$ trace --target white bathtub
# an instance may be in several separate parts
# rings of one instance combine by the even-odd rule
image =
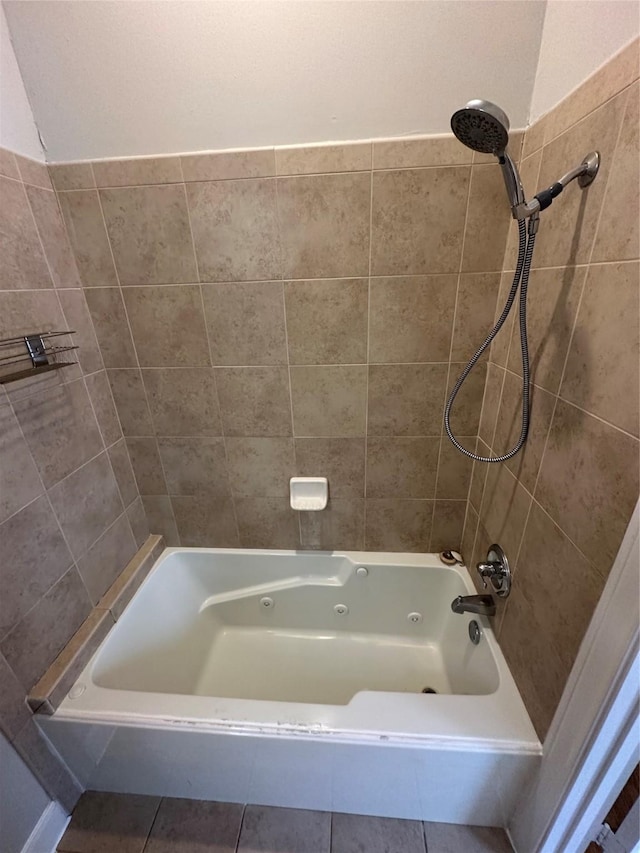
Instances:
[[[504,825],[516,801],[518,791],[540,756],[540,745],[487,619],[452,613],[450,603],[457,595],[475,592],[465,567],[445,567],[435,555],[253,551],[213,549],[167,549],[53,717],[40,719],[41,726],[85,786],[101,789],[230,800],[426,819]],[[467,628],[474,617],[483,631],[478,646],[471,642]]]

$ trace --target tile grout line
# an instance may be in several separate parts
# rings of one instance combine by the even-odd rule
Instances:
[[[471,510],[476,514],[476,524],[471,545],[471,551],[468,556],[471,563],[472,562],[471,558],[474,555],[477,535],[480,523],[480,518],[479,511],[473,506],[470,497],[467,502],[467,508],[465,516],[465,527],[468,522]],[[470,568],[467,563],[467,559],[463,553],[463,558],[467,567]],[[478,441],[476,441],[476,452],[478,452]]]
[[[185,197],[186,195],[186,182],[184,177],[183,157],[180,153],[179,155],[172,155],[176,157],[177,161],[178,170],[180,175],[180,181],[174,183],[182,183],[185,187]],[[198,266],[197,263],[197,256],[196,259],[196,270]],[[187,212],[188,210],[188,201],[187,203]],[[195,247],[194,249],[194,256],[195,254]],[[95,175],[95,168],[94,170],[93,170]]]
[[[528,152],[525,159],[538,153],[546,146],[554,142],[564,134],[605,106],[626,90],[630,89],[640,79],[636,74],[633,79],[619,88],[594,107],[588,110],[554,136],[547,139],[547,130],[545,126],[541,144],[533,150]],[[570,101],[579,91],[587,86],[597,74],[601,72],[607,65],[618,57],[620,53],[630,47],[634,42],[629,42],[625,47],[594,72],[576,88],[545,113],[537,118],[534,122],[525,129],[525,133],[538,124],[549,121],[552,114],[560,114],[566,110],[566,102]]]
[[[291,368],[291,358],[289,345],[288,324],[285,289],[284,248],[282,236],[281,223],[279,189],[279,180],[281,176],[277,176],[275,186],[275,197],[277,232],[279,248],[280,281],[285,340],[285,346],[289,401],[291,432],[294,470],[297,476],[298,466],[295,424],[294,419],[293,396]],[[302,513],[298,511],[297,516],[298,540],[301,550],[303,546],[303,536]],[[277,159],[274,147],[274,170],[277,175]]]
[[[333,843],[334,819],[334,813],[332,808],[329,812],[329,849],[325,853],[332,853]]]
[[[120,417],[115,401],[109,380],[107,370],[104,366],[102,370],[105,376],[105,380],[107,384],[107,390],[111,399],[116,416],[120,429],[120,437],[114,441],[107,444],[106,439],[105,440],[105,449],[108,450],[116,444],[122,439],[124,439],[124,434]],[[97,375],[100,371],[94,371],[94,372],[84,376],[85,380],[91,376]]]
[[[263,175],[207,178],[202,178],[190,180],[183,178],[179,180],[142,182],[126,184],[104,184],[98,185],[97,180],[92,187],[72,187],[61,189],[53,186],[54,191],[70,193],[82,192],[88,189],[105,190],[128,190],[152,187],[175,186],[179,184],[220,183],[262,181],[301,179],[327,177],[340,177],[353,174],[360,175],[369,172],[378,172],[382,173],[414,171],[429,171],[441,169],[466,169],[474,165],[471,161],[467,163],[442,163],[431,165],[406,165],[352,169],[317,171]],[[108,163],[117,162],[117,158],[110,160],[88,160],[82,162],[93,167],[94,163]],[[76,164],[50,163],[52,167],[64,165],[80,165]],[[166,155],[180,158],[192,155]],[[1,176],[11,180],[18,180],[9,176]],[[492,165],[489,163],[479,163],[475,165]],[[210,153],[225,153],[223,148],[220,152],[207,152]],[[46,188],[33,185],[41,190]],[[192,156],[201,156],[197,152]],[[368,144],[365,142],[357,144]]]
[[[47,187],[24,180],[19,169],[18,168],[19,177],[16,177],[0,173],[0,178],[11,181],[15,183],[20,183],[24,186],[28,186],[36,189],[55,193],[55,188],[52,186]],[[9,151],[9,148],[4,150]],[[13,154],[15,152],[9,152]],[[17,156],[23,156],[22,154]]]
[[[58,487],[61,483],[65,481],[82,469],[100,457],[107,450],[103,446],[97,453],[87,459],[67,474],[66,474],[49,487],[45,486],[46,491],[52,490]],[[28,447],[28,443],[25,438]]]
[[[604,100],[581,116],[550,139],[546,139],[546,127],[545,131],[543,144],[536,151],[554,142],[564,134],[578,125],[627,90],[630,90],[639,79],[637,75],[632,80],[625,84],[615,92],[608,96]],[[614,55],[575,89],[571,92],[561,101],[540,117],[536,121],[548,120],[553,113],[560,114],[566,109],[566,105],[560,110],[565,101],[569,101],[577,92],[589,83],[596,74],[604,68],[618,56]],[[633,42],[630,42],[627,46],[628,49]],[[622,50],[626,50],[623,46]]]
[[[85,582],[78,568],[77,563],[70,551],[72,562],[67,566],[61,574],[44,592],[34,603],[4,634],[0,635],[0,643],[1,645],[40,604],[43,600],[70,571],[75,570],[81,582],[84,591],[87,597],[87,602],[90,606],[90,610],[94,607]],[[2,653],[12,670],[11,663],[7,660],[6,655]],[[18,676],[14,673],[19,682],[22,683]],[[70,638],[65,641],[65,646],[69,641]],[[31,688],[25,692],[28,693]]]
[[[205,439],[222,438],[222,435],[200,434],[190,434],[186,436],[177,436],[173,434],[160,434],[156,436],[152,434],[136,434],[132,433],[122,437],[108,446],[107,451],[123,439],[147,439],[151,438],[166,439],[186,438],[193,439]],[[396,435],[374,433],[369,437],[388,441],[411,439],[440,439],[439,435],[418,434]],[[358,440],[363,439],[362,435],[345,434],[331,435],[324,434],[322,435],[299,435],[294,438],[302,440]],[[233,435],[229,434],[226,438],[235,439],[293,439],[290,434],[265,435],[261,434],[243,434]],[[472,435],[459,436],[464,439],[475,441],[478,436]],[[465,498],[442,498],[442,500],[465,500]]]
[[[558,385],[557,391],[554,395],[555,399],[547,433],[540,460],[531,497],[535,497],[539,482],[559,401],[561,399],[570,405],[575,405],[560,396],[565,373],[576,331],[581,306],[588,279],[591,262],[598,232],[603,214],[604,206],[612,170],[610,170],[605,184],[589,254],[589,260],[586,265],[587,269],[583,280],[567,347]],[[629,93],[624,107],[614,149],[614,158],[621,136],[629,98]],[[584,412],[579,406],[574,407]],[[608,423],[603,419],[599,418],[604,423]],[[566,264],[563,269],[567,268]]]
[[[46,494],[46,489],[42,483],[40,475],[34,461],[34,467],[42,485],[42,492],[41,492],[33,498],[28,501],[3,519],[0,523],[0,531],[3,526],[29,507]],[[30,455],[31,452],[27,444],[27,449]]]
[[[363,547],[366,548],[367,540],[367,498],[369,423],[369,391],[371,363],[370,359],[371,351],[371,290],[373,243],[373,198],[374,194],[373,143],[371,143],[371,167],[369,187],[370,191],[368,272],[367,287],[367,326],[366,361],[365,408],[364,449],[363,496],[362,539]]]
[[[606,580],[607,576],[603,573],[599,567],[600,563],[587,555],[566,532],[543,505],[539,501],[536,497],[531,496],[531,503],[536,505],[537,508],[544,513],[553,524],[562,534],[585,560],[596,571],[598,575]]]
[[[51,265],[44,247],[44,243],[38,226],[32,206],[25,188],[25,183],[21,180],[19,182],[22,188],[22,194],[29,210],[31,220],[34,226],[42,254],[43,258],[45,262],[51,283],[52,288],[39,288],[41,289],[49,290],[51,289],[56,290],[55,283],[51,268]],[[58,297],[58,304],[63,317],[64,315],[61,304]]]
[[[282,279],[268,279],[212,280],[202,281],[135,283],[95,285],[82,285],[67,287],[48,287],[0,288],[0,293],[34,293],[82,290],[86,291],[115,289],[119,287],[123,290],[195,286],[199,284],[250,284],[271,283]],[[422,279],[430,279],[459,276],[455,270],[441,273],[372,275],[371,280]],[[360,281],[367,276],[359,276],[311,277],[303,279],[289,278],[283,280],[298,283],[329,281]],[[640,256],[623,259],[573,263],[569,266],[579,269],[593,265],[604,266],[615,266],[621,263],[631,263],[638,260]],[[504,269],[482,270],[469,270],[462,273],[466,276],[480,276],[501,275],[514,272],[514,267]],[[568,264],[561,265],[556,264],[533,267],[531,272],[555,270],[564,270]],[[84,193],[92,190],[83,190]]]
[[[236,496],[231,485],[230,471],[228,451],[224,427],[224,422],[218,387],[211,346],[211,341],[204,300],[202,280],[193,233],[190,210],[186,188],[186,183],[183,182],[183,186],[187,216],[198,284],[205,333],[211,369],[220,425],[220,429],[225,460],[226,475],[236,534],[236,540],[239,547],[241,543],[236,503]],[[161,456],[159,457],[165,474],[165,482],[170,503],[173,513],[173,502],[169,493],[168,484]],[[180,157],[180,171],[184,178],[182,160]],[[177,520],[174,513],[177,531]],[[178,538],[180,534],[178,530]]]
[[[463,534],[466,527],[469,507],[471,504],[471,490],[475,468],[476,465],[483,465],[489,463],[481,463],[476,460],[472,460],[471,472],[469,478],[469,483],[467,491],[467,507],[465,512],[465,516],[463,524]],[[475,437],[474,452],[476,455],[480,455],[478,446],[479,438],[479,431],[481,418],[484,405],[484,400],[487,387],[488,365],[491,363],[489,350],[489,358],[487,362],[487,371],[485,374],[485,387],[483,391],[483,397],[480,406],[480,411],[478,419],[478,425]],[[498,309],[498,300],[500,295],[502,275],[498,276],[498,287],[496,293],[496,303],[494,307],[494,325],[496,313]],[[479,510],[477,513],[478,521],[472,547],[475,548],[475,537],[477,534],[477,527],[479,523]],[[457,297],[456,304],[457,306]],[[524,141],[524,133],[523,138]]]
[[[480,504],[477,510],[478,520],[476,531],[476,535],[474,539],[474,553],[477,543],[477,539],[481,524],[484,527],[482,523],[483,512],[489,471],[492,469],[489,467],[484,474],[484,479],[481,492],[479,504]],[[480,436],[478,436],[477,446],[478,450],[481,440],[486,447],[489,447]],[[491,465],[491,463],[477,463],[481,465]],[[491,452],[490,447],[488,452]]]
[[[31,456],[36,472],[42,485],[43,491],[33,499],[28,501],[23,505],[4,518],[0,523],[0,527],[29,506],[45,493],[54,488],[77,472],[82,468],[99,458],[102,453],[106,453],[117,444],[126,438],[124,435],[104,448],[57,481],[51,486],[47,487],[45,486],[26,439],[20,423],[11,406],[14,417],[15,418],[28,451]],[[130,436],[133,437],[150,437],[148,436]],[[20,398],[23,399],[31,399],[29,398]],[[11,405],[9,400],[9,407]]]
[[[218,371],[228,369],[245,369],[282,367],[284,363],[278,364],[268,363],[266,364],[217,364],[212,367],[204,365],[167,366],[163,365],[152,365],[141,367],[143,371],[166,370],[214,369]],[[310,368],[321,367],[339,368],[346,367],[367,367],[367,362],[328,362],[320,363],[303,362],[292,364],[292,367]],[[393,367],[400,366],[448,366],[448,361],[416,362],[403,362],[399,361],[389,362],[371,362],[371,366]],[[138,369],[134,367],[109,367],[104,369],[112,371]],[[464,366],[463,362],[454,361],[453,364]],[[278,281],[270,283],[281,283]],[[93,371],[94,374],[100,371]],[[195,287],[199,285],[189,285]]]
[[[25,722],[11,742],[14,748],[44,789],[49,795],[51,800],[57,800],[56,783],[47,778],[46,774],[33,759],[27,748],[18,746],[17,742],[22,734],[28,727],[33,726],[35,729],[39,745],[42,746],[45,740],[38,727],[33,721],[34,715],[31,711],[31,716]],[[82,796],[83,786],[56,748],[52,748],[49,741],[48,750],[52,755],[58,771],[62,768],[65,777],[64,784],[71,782],[74,795]],[[68,828],[69,823],[65,824]]]
[[[513,566],[513,575],[516,575],[523,544],[533,502],[533,497],[515,475],[511,472],[510,472],[515,481],[516,485],[513,492],[514,494],[518,486],[523,489],[524,493],[528,496],[529,503],[519,538]],[[501,619],[500,628],[503,621]],[[503,613],[503,620],[504,618],[504,611]]]
[[[105,368],[105,381],[107,384],[107,390],[110,396],[120,427],[120,437],[114,442],[108,445],[105,438],[97,416],[96,410],[91,396],[85,382],[85,388],[94,416],[95,421],[102,440],[104,453],[112,476],[115,483],[122,508],[122,512],[114,522],[106,528],[81,556],[76,559],[80,560],[86,554],[123,514],[126,518],[127,524],[133,540],[135,543],[135,538],[126,510],[127,509],[118,480],[115,474],[110,454],[107,450],[119,441],[124,438],[121,427],[119,418],[113,397],[111,393],[111,390]],[[82,576],[78,568],[78,573]],[[135,471],[134,473],[134,478],[135,480]],[[96,458],[98,458],[100,453]],[[125,446],[126,449],[126,441]]]
[[[235,853],[239,853],[238,852],[240,848],[240,843],[246,814],[247,804],[243,802],[242,807],[242,812],[238,829],[237,839],[234,848]]]
[[[444,413],[451,388],[451,370],[458,306],[459,295],[463,264],[471,196],[471,191],[473,176],[473,163],[468,166],[469,179],[466,202],[459,263],[456,281],[456,290],[454,302],[454,308],[451,323],[449,354],[447,364],[447,374],[445,383],[443,407],[443,417],[440,427],[440,440],[436,465],[436,473],[434,487],[434,505],[432,514],[429,544],[430,552],[434,536],[435,516],[435,502],[437,498],[443,445],[446,435],[444,427]],[[464,521],[466,521],[466,508],[461,534],[461,538],[464,531]],[[469,488],[471,483],[470,479]]]
[[[612,170],[610,169],[604,189],[589,253],[586,272],[583,280],[570,335],[557,390],[554,396],[554,403],[533,488],[530,494],[531,500],[525,521],[517,557],[519,560],[532,509],[534,503],[542,510],[576,549],[584,556],[588,563],[596,568],[592,560],[584,553],[564,530],[551,516],[536,497],[538,487],[559,401],[572,406],[588,415],[592,415],[559,395],[561,391],[578,322],[579,315],[586,287],[598,233],[601,223]],[[626,102],[623,110],[612,159],[614,159],[616,154],[624,126],[624,121],[628,107],[630,95],[628,92]],[[603,423],[613,426],[603,419],[597,418]],[[541,168],[542,158],[541,156],[539,172]],[[625,430],[619,430],[629,435]],[[568,269],[567,265],[562,269]]]
[[[1,150],[5,152],[9,155],[9,160],[13,163],[15,171],[20,175],[20,171],[17,164],[16,153],[10,149],[2,147]],[[3,174],[2,177],[6,177],[15,180],[15,179],[8,175]]]
[[[566,532],[559,523],[555,520],[551,514],[533,494],[530,490],[529,490],[509,471],[511,475],[526,493],[530,501],[529,511],[527,514],[527,520],[534,503],[539,510],[545,514],[554,525],[578,552],[596,571],[600,576],[602,574],[599,568],[599,564],[586,554]],[[523,530],[523,539],[526,528],[526,521]]]
[[[87,395],[93,414],[96,426],[102,442],[103,447],[103,451],[107,451],[107,444],[101,427],[98,418],[94,404],[90,393],[85,380],[84,384]],[[106,376],[106,370],[105,372],[105,378],[108,385],[108,379]],[[115,400],[114,403],[114,409],[115,407]],[[110,392],[110,385],[109,390]]]
[[[55,283],[50,261],[45,250],[44,244],[30,200],[24,186],[24,182],[21,180],[24,197],[31,215],[31,219],[34,225],[45,263],[48,271],[58,308],[63,319],[67,324],[67,319]],[[82,368],[79,361],[76,363],[79,369],[80,376],[75,379],[81,379],[94,416],[99,435],[103,445],[103,449],[106,449],[106,444],[103,433],[98,420],[92,398],[88,388]],[[56,199],[57,208],[61,216],[65,235],[68,241],[68,234],[66,224],[59,208],[57,197],[54,190],[54,195]],[[76,380],[67,380],[61,378],[60,386],[65,386]],[[69,246],[75,262],[75,257],[69,241]],[[69,334],[69,336],[71,344],[75,343]],[[18,171],[21,177],[21,172],[18,165]],[[34,396],[36,392],[33,393],[29,397]],[[50,290],[48,287],[43,290]]]
[[[289,399],[292,437],[293,457],[295,476],[297,476],[298,469],[297,448],[296,439],[299,437],[295,435],[294,427],[293,398],[291,374],[291,368],[288,335],[288,330],[285,293],[284,280],[281,282],[282,292],[282,301],[285,335],[285,344],[287,360],[287,372],[289,391]],[[298,511],[298,532],[300,545],[302,548],[302,515]]]
[[[571,400],[556,392],[551,391],[543,386],[532,382],[533,387],[543,392],[550,397],[554,398],[572,407],[618,432],[636,441],[640,440],[640,436],[633,434],[595,413],[583,408]],[[516,373],[508,368],[503,368],[507,373],[521,381],[521,375]]]
[[[498,423],[502,406],[506,377],[508,370],[507,366],[509,362],[512,345],[516,334],[518,313],[516,311],[508,328],[505,332],[508,336],[506,343],[504,366],[498,364],[493,362],[494,369],[502,367],[503,371],[502,382],[495,421],[489,453],[496,455],[495,445]],[[532,499],[531,497],[520,537],[517,550],[513,564],[514,568],[514,573],[517,568],[532,505]],[[500,637],[509,602],[507,600],[501,612],[496,625],[496,638]],[[540,155],[536,172],[535,186],[538,185],[540,173],[542,165],[544,142],[540,149]],[[507,253],[509,249],[509,239],[507,234],[507,241],[505,245],[505,249],[502,266],[505,267],[507,260]],[[488,479],[488,471],[487,473],[483,489],[481,504],[484,509],[484,501],[485,491]],[[522,135],[521,152],[521,156],[524,147],[526,132]],[[478,530],[481,522],[481,513],[479,510],[478,515]],[[515,477],[516,482],[521,485],[519,478]],[[507,470],[511,472],[507,465],[505,466]],[[496,304],[496,312],[499,306]],[[548,426],[550,430],[551,420]]]
[[[513,473],[507,467],[507,471],[527,495],[531,503],[529,511],[534,503],[553,523],[561,532],[564,536],[585,559],[588,562],[600,573],[597,562],[594,562],[592,558],[587,555],[566,532],[559,523],[555,520],[551,514],[535,496],[532,490],[527,489]],[[526,528],[526,521],[523,530],[523,535]],[[527,512],[527,521],[529,514]]]
[[[21,618],[2,637],[3,640],[13,631],[28,614],[35,607],[40,603],[46,594],[74,567],[80,579],[89,603],[91,604],[91,599],[85,582],[77,566],[76,560],[71,549],[66,535],[52,504],[47,487],[45,485],[37,465],[36,465],[30,448],[19,420],[16,415],[10,400],[9,404],[21,436],[30,455],[36,472],[42,486],[43,492],[35,498],[27,505],[2,522],[2,525],[11,518],[42,497],[46,498],[50,510],[67,549],[72,562],[59,577]]]
[[[104,231],[108,244],[118,288],[119,294],[128,328],[131,341],[142,386],[150,422],[154,429],[154,434],[156,450],[159,459],[166,490],[168,495],[168,490],[166,476],[166,472],[160,455],[159,446],[155,432],[155,422],[151,413],[146,385],[144,381],[144,375],[142,370],[125,299],[124,298],[120,276],[115,260],[113,249],[108,231],[100,194],[99,189],[95,189],[101,214]],[[176,531],[178,542],[180,542],[180,538],[172,503],[169,500],[169,507]],[[139,495],[140,489],[132,462],[131,464]],[[91,166],[94,182],[96,183],[93,171],[93,166]],[[129,454],[129,449],[127,445],[127,451]]]
[[[128,524],[132,536],[132,540],[136,545],[136,541],[131,530],[126,510],[126,507],[105,529],[88,548],[85,549],[79,557],[75,559],[76,567],[80,560],[86,557],[91,550],[105,535],[111,529],[124,517]],[[124,568],[119,571],[113,582],[119,578]],[[78,572],[83,580],[82,575],[78,567]],[[92,601],[92,607],[97,607],[97,602],[95,606]]]
[[[560,397],[570,353],[574,339],[581,307],[587,285],[591,265],[604,210],[613,168],[610,168],[604,187],[597,218],[587,263],[587,269],[584,277],[572,328],[559,382],[557,395]],[[624,127],[630,96],[628,92],[622,113],[612,157],[612,163],[615,159]]]
[[[149,827],[142,851],[139,853],[144,853],[147,849],[154,827],[156,823],[165,797],[160,796],[155,810],[153,818]]]

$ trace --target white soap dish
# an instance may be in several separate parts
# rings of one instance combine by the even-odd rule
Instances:
[[[292,509],[302,511],[318,511],[326,508],[328,500],[328,481],[326,477],[294,477],[290,479],[290,504]]]

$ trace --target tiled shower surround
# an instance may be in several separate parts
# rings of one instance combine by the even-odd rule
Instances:
[[[78,365],[32,379],[0,386],[0,727],[52,796],[71,808],[81,792],[76,782],[48,750],[39,735],[23,697],[39,679],[146,538],[148,528],[95,334],[63,223],[45,165],[0,150],[0,339],[45,330],[76,329]],[[110,616],[106,615],[100,630],[106,631]]]
[[[474,466],[441,435],[445,395],[492,323],[510,285],[516,246],[500,172],[492,158],[474,155],[451,137],[55,165],[48,168],[0,149],[0,337],[67,325],[77,330],[79,365],[26,384],[0,387],[0,725],[51,793],[71,807],[80,791],[39,739],[23,699],[149,532],[163,533],[169,544],[425,551],[461,546],[469,566],[482,557],[493,540],[505,547],[515,573],[512,598],[499,604],[495,630],[538,733],[544,737],[638,495],[638,45],[636,41],[521,137],[513,133],[511,152],[519,160],[527,194],[552,181],[596,147],[604,156],[600,176],[586,193],[572,185],[542,217],[528,300],[534,412],[526,450],[506,464]],[[520,425],[518,339],[513,322],[466,384],[455,408],[454,429],[469,448],[500,453],[514,443]],[[300,515],[288,509],[288,479],[295,474],[328,476],[331,502],[323,513]]]
[[[509,224],[500,169],[491,161],[472,163],[472,152],[450,137],[60,165],[51,169],[150,527],[172,544],[196,546],[352,549],[423,551],[460,547],[472,465],[442,437],[444,396],[493,318]],[[289,478],[294,475],[328,476],[331,502],[322,514],[299,514],[288,507]],[[461,394],[455,417],[456,432],[475,445],[486,370],[482,365]]]
[[[638,366],[639,300],[639,123],[638,42],[603,68],[557,108],[526,131],[523,147],[522,175],[527,187],[546,186],[594,148],[602,154],[601,172],[588,192],[571,187],[542,216],[530,282],[529,325],[533,388],[531,429],[525,450],[504,465],[475,465],[462,547],[470,565],[483,558],[491,541],[503,545],[515,570],[512,594],[506,602],[499,601],[495,623],[500,643],[540,738],[546,734],[586,629],[602,591],[638,496],[639,432]],[[521,372],[518,328],[494,344],[490,360],[478,445],[480,453],[502,454],[515,443],[520,430]],[[512,273],[504,273],[499,304],[504,301]],[[504,269],[514,267],[515,247],[508,247]]]

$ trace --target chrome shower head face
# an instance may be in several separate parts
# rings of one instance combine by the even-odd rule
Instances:
[[[505,113],[498,107],[490,102],[478,99],[468,102],[466,106],[454,113],[451,119],[451,127],[456,137],[465,145],[475,151],[496,156],[501,167],[509,201],[514,217],[517,217],[518,205],[525,201],[524,193],[517,168],[506,150],[508,143],[509,121]]]
[[[498,156],[504,153],[508,143],[509,120],[505,113],[497,106],[488,101],[477,99],[467,103],[465,107],[455,112],[451,119],[451,128],[456,137],[465,145],[475,151]]]

